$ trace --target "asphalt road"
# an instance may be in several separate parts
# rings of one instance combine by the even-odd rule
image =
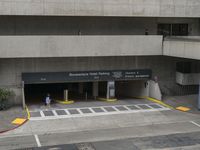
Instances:
[[[97,116],[84,116],[65,118],[60,118],[37,120],[31,120],[21,127],[17,129],[4,134],[0,135],[0,150],[20,149],[25,150],[60,150],[155,150],[159,149],[166,150],[200,150],[200,116],[196,114],[185,113],[174,110],[161,110],[151,111],[148,109],[143,112],[134,112],[124,113],[119,110],[117,114],[113,114]]]
[[[71,132],[66,132],[36,135],[30,135],[6,137],[0,137],[0,150],[18,149],[29,150],[76,150],[142,150],[153,149],[151,150],[160,149],[166,149],[178,147],[193,146],[200,144],[200,126],[196,125],[191,122],[180,122],[182,123],[177,123],[159,124],[134,127],[128,127],[108,129],[94,130],[89,131]],[[81,144],[73,144],[75,143],[83,143]],[[90,148],[84,148],[84,146],[88,147]],[[57,146],[51,146],[55,144]]]
[[[28,148],[22,149],[25,150],[148,150],[163,149],[167,150],[178,149],[184,149],[199,150],[200,148],[200,132],[192,132],[190,133],[171,134],[169,135],[155,136],[136,138],[125,139],[117,140],[106,141],[96,142],[92,142],[73,144],[68,144],[52,146],[43,147],[37,148],[39,147]]]

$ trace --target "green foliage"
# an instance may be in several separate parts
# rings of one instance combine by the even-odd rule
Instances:
[[[7,89],[0,88],[0,110],[4,110],[8,108],[9,106],[8,99],[13,95],[14,95],[13,91],[11,91]]]

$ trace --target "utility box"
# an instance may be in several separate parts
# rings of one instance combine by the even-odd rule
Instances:
[[[68,100],[68,90],[64,90],[64,100]]]

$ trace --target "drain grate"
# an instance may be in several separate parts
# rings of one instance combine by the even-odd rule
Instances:
[[[133,105],[131,106],[127,106],[129,109],[134,110],[138,110],[139,108]]]
[[[43,111],[44,115],[47,116],[54,116],[53,112],[51,111]]]
[[[40,112],[30,112],[30,116],[33,117],[41,117],[41,116]]]
[[[91,110],[87,109],[80,109],[83,113],[87,114],[88,113],[92,113]]]
[[[100,108],[92,108],[93,111],[97,113],[105,112],[104,111],[104,110]]]
[[[152,109],[146,105],[136,105],[143,109]]]
[[[163,108],[157,104],[150,104],[148,105],[154,108]]]
[[[66,115],[68,114],[64,111],[66,110],[56,110],[56,113],[59,115]]]
[[[73,115],[76,114],[80,114],[77,109],[69,109],[68,112]]]
[[[114,107],[116,108],[120,111],[127,111],[128,109],[122,106],[118,106]]]
[[[114,108],[110,107],[104,107],[104,109],[108,112],[112,112],[116,111]]]
[[[96,150],[94,146],[90,143],[78,143],[80,144],[76,144],[77,149],[80,150]]]

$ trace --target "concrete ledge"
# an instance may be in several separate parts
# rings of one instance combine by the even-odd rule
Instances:
[[[199,52],[200,46],[200,35],[199,37],[192,38],[194,37],[188,38],[171,38],[164,40],[163,47],[163,55],[168,56],[180,57],[185,58],[195,59],[200,60],[200,50]]]
[[[25,0],[26,1],[18,0],[0,1],[0,15],[38,15],[42,16],[46,15],[63,16],[134,16],[169,17],[200,17],[200,11],[199,9],[200,5],[200,0],[186,0],[182,1],[178,0],[167,0],[169,1],[161,0],[149,0],[145,1],[137,0],[125,0],[121,1],[111,0],[75,0],[77,1],[71,0]]]
[[[0,36],[0,43],[1,47],[0,54],[0,58],[18,58],[51,57],[79,57],[102,56],[128,56],[149,55],[162,55],[162,36],[143,36],[145,35],[137,36],[130,36],[132,35],[126,36],[121,35],[119,36]]]

